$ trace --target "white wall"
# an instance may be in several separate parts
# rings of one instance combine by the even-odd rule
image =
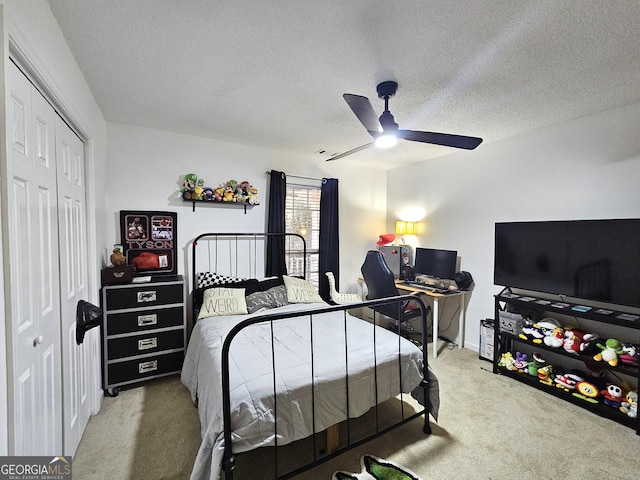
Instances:
[[[346,162],[326,162],[310,156],[296,156],[286,153],[128,125],[108,123],[108,137],[107,208],[109,212],[109,225],[106,234],[109,245],[120,242],[119,210],[154,210],[178,212],[178,242],[183,253],[177,270],[184,274],[191,241],[197,234],[209,231],[266,232],[267,198],[267,171],[272,169],[285,172],[290,182],[300,181],[291,175],[316,178],[329,177],[339,178],[341,287],[345,291],[357,291],[361,265],[367,249],[374,248],[378,235],[385,229],[386,215],[386,171],[355,167]],[[214,187],[230,179],[241,181],[246,180],[259,189],[260,205],[247,210],[246,216],[242,209],[212,204],[197,204],[193,213],[191,203],[181,201],[179,192],[185,173],[194,173],[205,179],[207,185]]]
[[[98,302],[99,268],[102,262],[99,253],[105,251],[104,242],[105,209],[103,200],[105,196],[106,123],[98,106],[45,0],[3,0],[2,20],[4,24],[3,53],[6,61],[9,50],[9,39],[15,52],[26,61],[38,79],[43,81],[46,93],[56,104],[58,110],[63,112],[86,141],[87,187],[89,194],[87,209],[88,213],[88,229],[91,240],[88,249],[89,258],[94,259],[89,276],[89,284],[93,302]],[[0,371],[0,444],[0,455],[6,455],[8,446],[7,404],[7,372],[12,368],[8,361]],[[91,393],[94,399],[99,398],[99,370],[96,370],[96,382]],[[0,330],[6,331],[5,317],[3,313]],[[0,128],[0,136],[5,144],[5,128]],[[4,70],[0,74],[0,84],[4,85]],[[4,348],[0,348],[0,358],[5,358]],[[97,342],[97,332],[90,335]]]
[[[557,220],[570,219],[640,218],[640,136],[637,129],[640,124],[640,103],[489,144],[482,144],[474,151],[466,151],[392,170],[388,173],[388,227],[400,217],[423,211],[416,240],[419,246],[457,250],[461,261],[460,269],[472,273],[476,285],[468,305],[465,347],[478,350],[480,319],[494,317],[493,295],[501,289],[493,285],[494,222],[501,221]],[[392,194],[401,184],[403,191],[414,191],[410,199]],[[455,312],[453,300],[444,315],[445,327]],[[457,330],[453,321],[453,337]]]

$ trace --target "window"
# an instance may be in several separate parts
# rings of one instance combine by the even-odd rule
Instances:
[[[321,188],[303,185],[287,184],[285,208],[285,227],[287,233],[297,233],[305,238],[307,251],[307,280],[319,287],[319,237],[320,215],[320,202]],[[296,236],[288,239],[285,248],[285,259],[288,274],[294,276],[302,276],[304,271],[302,242]]]

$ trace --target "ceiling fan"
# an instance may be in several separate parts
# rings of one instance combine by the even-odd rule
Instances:
[[[385,100],[385,108],[383,114],[378,118],[368,98],[363,96],[345,93],[343,97],[356,116],[374,139],[374,141],[345,152],[333,156],[326,161],[336,160],[365,149],[374,144],[379,147],[384,148],[393,147],[398,139],[427,143],[471,150],[476,148],[483,140],[482,138],[440,133],[408,130],[400,130],[388,108],[389,98],[397,92],[398,84],[394,81],[386,81],[377,85],[378,97]]]

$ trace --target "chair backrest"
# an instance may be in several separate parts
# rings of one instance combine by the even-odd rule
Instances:
[[[362,274],[368,290],[367,299],[371,300],[395,296],[399,295],[394,279],[394,275],[386,263],[382,252],[375,250],[369,250],[366,255],[365,260],[361,268]]]

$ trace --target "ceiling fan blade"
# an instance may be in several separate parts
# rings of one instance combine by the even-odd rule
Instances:
[[[440,145],[471,150],[475,149],[483,140],[482,138],[472,137],[458,135],[430,132],[403,130],[398,130],[398,137],[407,140]]]
[[[343,97],[351,109],[370,134],[374,137],[376,133],[383,132],[378,118],[368,98],[363,96],[344,93]]]
[[[327,159],[326,161],[330,161],[339,159],[352,154],[358,152],[367,148],[374,144],[374,142],[369,142],[371,143],[365,144],[363,145],[342,153],[335,155],[332,157]]]

